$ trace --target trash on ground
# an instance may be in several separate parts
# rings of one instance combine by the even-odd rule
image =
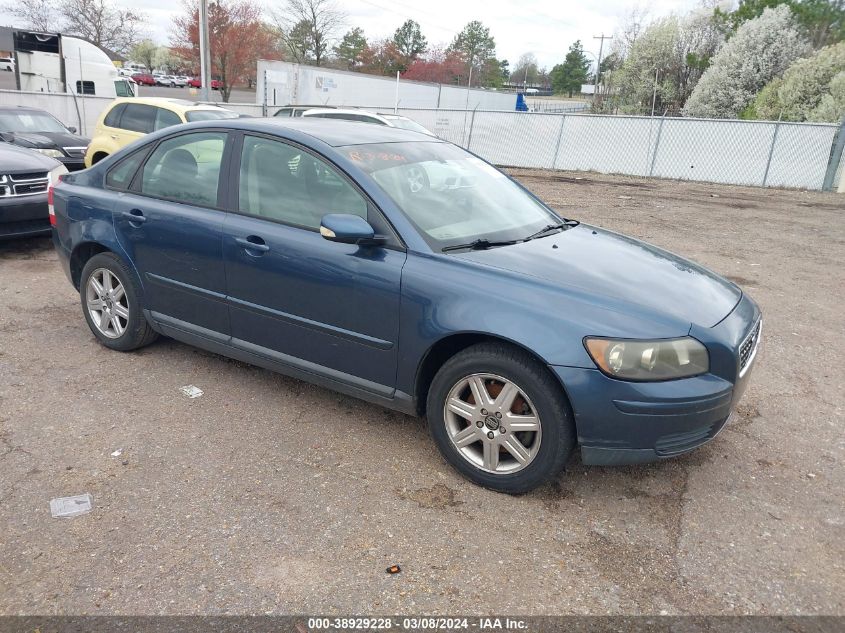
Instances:
[[[193,385],[181,386],[181,390],[183,394],[190,398],[197,398],[203,395],[203,391],[197,387]]]
[[[91,495],[86,493],[81,495],[51,499],[50,504],[51,514],[53,518],[66,517],[71,517],[87,513],[91,511],[93,502]]]
[[[629,200],[633,198],[632,196],[625,195],[621,195],[616,197],[619,199],[624,200]]]
[[[401,572],[401,567],[398,565],[390,565],[385,571],[389,574],[396,574],[400,572]]]
[[[114,451],[111,454],[112,457],[119,457],[122,453],[123,449],[118,449]]]

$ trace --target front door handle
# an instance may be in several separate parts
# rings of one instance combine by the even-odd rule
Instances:
[[[251,235],[245,238],[235,238],[236,243],[246,250],[256,252],[263,253],[269,251],[270,247],[265,243],[263,239],[258,236]]]
[[[142,211],[138,209],[133,209],[129,211],[124,211],[122,214],[123,217],[129,220],[130,224],[139,226],[146,221],[146,217],[144,216]]]

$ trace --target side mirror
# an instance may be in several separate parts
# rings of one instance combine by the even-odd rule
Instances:
[[[381,236],[377,236],[369,223],[359,216],[350,214],[327,214],[322,217],[320,228],[320,234],[327,240],[342,243],[364,245],[376,245],[384,243],[385,239]]]
[[[77,133],[77,128],[74,126],[68,126],[67,129],[68,129],[70,133],[75,134]]]

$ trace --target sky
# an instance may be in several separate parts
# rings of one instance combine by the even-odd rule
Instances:
[[[336,5],[346,16],[346,28],[362,27],[369,40],[391,37],[396,29],[408,18],[417,20],[430,44],[446,46],[466,23],[472,20],[480,20],[489,27],[497,46],[497,56],[510,62],[512,69],[523,53],[532,52],[542,66],[551,67],[563,61],[570,44],[580,38],[589,57],[599,55],[599,40],[593,38],[603,33],[610,36],[631,8],[648,6],[648,15],[653,18],[673,13],[684,13],[697,5],[697,0],[592,0],[341,0],[335,0]],[[145,0],[141,3],[124,0],[116,0],[118,5],[143,11],[148,18],[148,37],[162,44],[168,44],[172,17],[182,11],[180,0]],[[255,0],[268,10],[282,8],[285,0]],[[0,24],[13,24],[12,17],[0,10]],[[605,41],[605,48],[612,43]]]

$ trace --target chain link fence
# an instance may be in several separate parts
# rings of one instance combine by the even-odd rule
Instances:
[[[399,109],[400,113],[420,123],[441,138],[457,144],[498,165],[607,173],[711,182],[727,184],[815,189],[822,190],[830,164],[837,174],[830,184],[835,188],[838,182],[841,153],[832,152],[840,125],[828,124],[638,116],[441,110]]]

